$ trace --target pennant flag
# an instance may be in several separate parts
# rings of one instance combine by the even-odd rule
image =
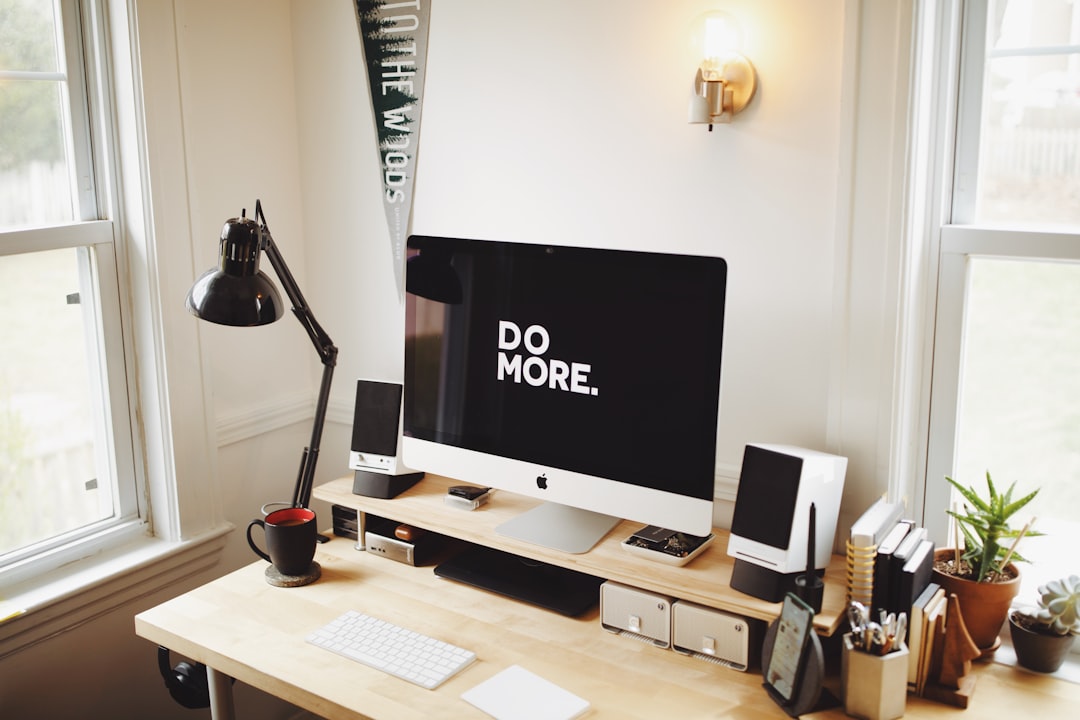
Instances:
[[[374,119],[377,131],[383,198],[391,244],[396,284],[400,298],[404,298],[404,251],[409,228],[418,144],[431,0],[356,0],[357,18],[362,41]]]

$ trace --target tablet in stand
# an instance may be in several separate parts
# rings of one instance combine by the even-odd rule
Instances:
[[[836,705],[835,699],[826,691],[826,698],[822,698],[825,669],[824,656],[820,640],[815,632],[811,632],[809,640],[800,661],[797,684],[790,699],[785,699],[767,680],[763,685],[770,696],[789,716],[796,717],[814,710]],[[772,655],[779,623],[779,618],[769,625],[762,648],[761,667],[768,669]]]

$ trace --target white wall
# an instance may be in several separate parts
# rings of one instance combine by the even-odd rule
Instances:
[[[292,35],[289,23],[289,2],[186,0],[174,4],[182,101],[188,200],[197,274],[216,263],[221,224],[245,210],[253,218],[256,199],[261,199],[268,223],[285,260],[304,287],[306,274],[305,250],[310,238],[303,232],[300,165],[295,138],[298,132],[292,58]],[[203,323],[197,325],[212,371],[213,399],[219,422],[250,422],[267,409],[275,413],[296,403],[310,407],[313,350],[301,326],[288,316],[278,323],[260,328],[239,329]],[[273,272],[264,258],[262,269],[273,277]]]
[[[845,23],[843,1],[665,2],[626,0],[509,3],[492,0],[434,1],[412,228],[417,233],[722,255],[730,264],[718,455],[721,496],[732,496],[744,445],[754,441],[785,442],[828,450],[830,358],[835,326],[836,215],[841,137],[841,60]],[[348,297],[353,307],[329,324],[343,350],[336,390],[343,394],[356,376],[401,377],[402,311],[394,288],[371,119],[351,3],[344,1],[294,4],[293,12],[305,220],[309,240],[326,248],[308,254],[309,269],[320,279],[309,296],[319,309]],[[688,47],[694,19],[718,6],[738,20],[761,83],[755,101],[729,126],[687,125],[686,107],[696,63]]]
[[[877,64],[893,69],[904,49],[878,42],[899,17],[860,0],[549,0],[519,4],[503,0],[434,0],[413,229],[424,233],[718,254],[730,263],[718,461],[720,497],[732,499],[744,444],[754,441],[786,442],[851,454],[846,502],[855,508],[885,490],[890,365],[891,240],[870,215],[887,211],[902,177],[893,127],[903,108],[858,96],[863,82],[884,90]],[[352,0],[138,0],[140,15],[174,21],[182,112],[184,167],[156,169],[180,177],[187,196],[174,202],[192,233],[164,240],[191,244],[196,266],[169,268],[181,286],[213,262],[221,223],[261,198],[276,239],[317,316],[341,350],[319,472],[320,481],[345,474],[355,377],[401,378],[402,311],[393,282],[369,105]],[[307,435],[320,367],[298,323],[289,319],[251,332],[198,324],[198,334],[220,450],[215,463],[225,516],[237,526],[219,572],[252,560],[241,531],[261,503],[288,496]],[[152,646],[130,633],[132,615],[171,594],[165,591],[124,604],[115,612],[0,663],[0,706],[24,717],[195,717],[172,704],[156,677]],[[692,18],[717,7],[738,18],[761,83],[754,103],[730,125],[713,131],[684,123],[694,67],[685,41]],[[286,717],[290,710],[244,690],[238,708],[257,717]],[[55,692],[69,675],[79,678],[68,698]],[[154,86],[148,77],[148,122],[155,124]],[[159,52],[153,37],[142,37],[143,53]],[[861,167],[855,149],[876,161]]]

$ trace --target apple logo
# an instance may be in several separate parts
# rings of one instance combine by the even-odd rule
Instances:
[[[543,490],[547,490],[547,479],[545,475],[541,475],[536,478],[536,483],[538,488]]]

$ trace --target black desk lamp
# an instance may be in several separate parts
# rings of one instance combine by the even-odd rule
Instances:
[[[307,332],[324,366],[310,443],[304,450],[292,501],[293,507],[305,507],[309,504],[334,367],[338,350],[315,319],[277,247],[267,225],[258,199],[255,208],[255,220],[246,218],[246,211],[238,218],[230,219],[224,224],[220,238],[218,266],[207,271],[198,278],[187,295],[186,304],[189,311],[198,318],[219,324],[246,327],[269,324],[280,318],[284,313],[280,295],[269,277],[259,269],[259,252],[265,251],[292,305],[292,310]]]

